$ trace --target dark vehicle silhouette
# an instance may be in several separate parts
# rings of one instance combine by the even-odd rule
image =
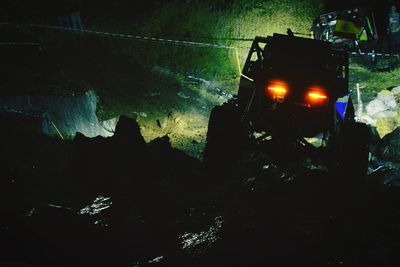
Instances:
[[[242,153],[250,148],[264,148],[281,163],[297,160],[300,156],[317,158],[333,173],[343,170],[360,178],[366,175],[368,164],[370,131],[366,124],[356,121],[354,108],[348,86],[349,73],[348,52],[333,48],[330,42],[279,34],[266,37],[255,37],[245,63],[239,86],[238,94],[222,105],[214,107],[210,116],[204,156],[204,163],[208,168],[217,170],[236,163]],[[320,135],[322,145],[316,146],[306,139]]]

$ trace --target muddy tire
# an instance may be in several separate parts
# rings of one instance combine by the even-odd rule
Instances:
[[[203,161],[206,168],[218,171],[219,170],[228,168],[232,166],[238,158],[245,141],[245,131],[240,122],[240,113],[235,103],[226,103],[222,105],[214,107],[211,112],[208,125],[208,129],[205,148],[203,156]]]

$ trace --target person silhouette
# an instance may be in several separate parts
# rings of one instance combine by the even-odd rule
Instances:
[[[390,53],[398,53],[400,50],[400,15],[395,5],[391,5],[390,10],[388,16],[387,32],[389,36],[389,47]]]

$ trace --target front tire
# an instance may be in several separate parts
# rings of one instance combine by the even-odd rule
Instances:
[[[217,106],[212,109],[208,125],[208,129],[205,148],[203,156],[203,161],[206,168],[209,169],[218,170],[224,168],[231,167],[239,157],[245,142],[246,132],[240,121],[240,112],[235,102],[229,102],[219,106]]]

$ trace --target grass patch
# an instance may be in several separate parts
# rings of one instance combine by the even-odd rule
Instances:
[[[363,102],[367,103],[374,99],[381,90],[387,89],[391,87],[400,85],[400,68],[393,68],[387,71],[372,71],[368,68],[361,64],[358,59],[352,59],[350,66],[350,90],[355,92],[357,82],[359,84],[361,91]],[[387,65],[391,62],[386,62]]]
[[[156,11],[142,30],[152,36],[157,36],[181,39],[187,39],[217,44],[238,47],[240,62],[244,63],[251,42],[227,40],[231,38],[253,38],[257,36],[266,36],[275,33],[286,33],[287,28],[291,28],[295,32],[308,34],[312,21],[324,8],[322,1],[315,0],[285,1],[263,1],[255,0],[251,1],[237,0],[229,2],[230,6],[223,11],[219,8],[221,4],[218,0],[214,5],[208,1],[191,3],[180,1],[171,2],[162,6]],[[189,70],[193,74],[208,78],[218,76],[233,76],[238,75],[236,57],[232,50],[228,50],[213,48],[194,48],[170,47],[166,50],[162,46],[153,48],[152,53],[156,60],[165,64],[179,71]]]

